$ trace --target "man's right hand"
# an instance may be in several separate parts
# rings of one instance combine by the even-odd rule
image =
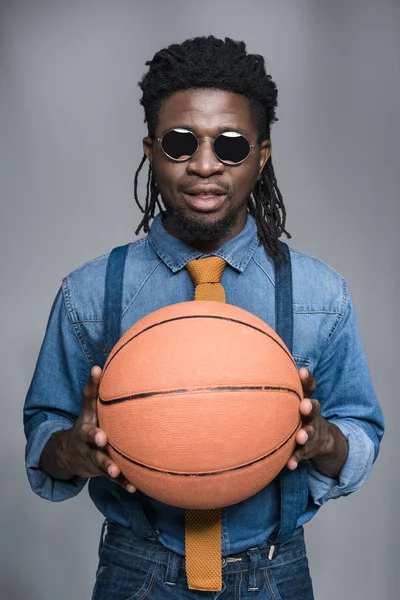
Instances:
[[[56,479],[67,480],[75,476],[87,478],[101,476],[105,476],[119,484],[131,494],[137,489],[124,478],[118,466],[111,459],[106,451],[107,439],[106,433],[98,427],[97,416],[97,397],[101,374],[101,367],[95,366],[91,369],[91,374],[83,391],[83,405],[81,413],[73,427],[67,430],[57,432],[50,439],[43,450],[40,461],[40,468]]]

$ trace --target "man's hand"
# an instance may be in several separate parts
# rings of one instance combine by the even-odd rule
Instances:
[[[68,480],[74,476],[87,477],[107,476],[132,494],[137,489],[123,477],[119,468],[111,459],[105,449],[107,442],[106,433],[98,427],[96,405],[101,373],[101,368],[96,366],[91,369],[91,374],[83,391],[83,405],[81,414],[72,428],[64,431],[59,431],[52,436],[42,452],[40,463],[40,468],[55,478],[63,480]]]
[[[287,463],[289,470],[295,470],[299,462],[304,459],[310,459],[318,471],[331,478],[337,478],[347,457],[348,447],[346,439],[337,426],[321,416],[319,401],[311,398],[316,388],[316,383],[312,374],[305,368],[300,368],[299,373],[302,382],[304,399],[300,402],[300,412],[302,416],[302,428],[297,432],[296,437],[297,447]]]

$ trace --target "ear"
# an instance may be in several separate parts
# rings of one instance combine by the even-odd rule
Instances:
[[[272,150],[271,141],[269,140],[265,140],[261,143],[260,148],[260,154],[259,167],[258,176],[257,180],[260,180],[264,167],[271,155]]]
[[[143,149],[144,153],[147,157],[151,165],[153,156],[152,157],[153,151],[153,141],[154,141],[151,137],[147,136],[143,138]]]

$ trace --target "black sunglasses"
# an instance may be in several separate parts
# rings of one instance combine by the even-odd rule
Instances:
[[[168,131],[160,138],[156,138],[159,143],[165,155],[172,160],[179,162],[183,162],[189,160],[195,155],[199,148],[200,140],[209,140],[213,142],[213,151],[217,158],[223,163],[229,165],[236,165],[241,163],[249,156],[250,152],[255,146],[250,144],[244,136],[234,131],[229,131],[221,133],[215,139],[206,137],[199,139],[192,131],[180,128],[175,128]]]

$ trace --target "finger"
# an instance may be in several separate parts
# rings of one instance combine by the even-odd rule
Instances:
[[[307,454],[306,450],[308,446],[306,445],[305,445],[301,447],[296,449],[296,450],[289,459],[287,463],[287,465],[290,470],[295,470],[302,459],[307,457],[306,454]]]
[[[76,469],[75,473],[81,477],[87,477],[85,478],[102,476],[106,475],[101,465],[100,467],[102,461],[101,457],[96,454],[103,451],[89,450],[87,447],[86,450],[80,452],[77,456],[75,461]]]
[[[134,485],[127,480],[121,473],[119,476],[111,478],[111,479],[121,487],[130,493],[134,493],[137,489]]]
[[[315,444],[309,444],[304,445],[298,448],[293,455],[293,459],[297,462],[297,464],[302,460],[309,459],[315,456],[316,452],[316,449]]]
[[[303,367],[299,369],[299,374],[301,381],[303,389],[303,393],[304,397],[310,398],[314,392],[316,388],[316,383],[314,378],[311,372],[307,368]]]
[[[315,434],[316,433],[315,426],[314,428],[312,424],[305,426],[303,429],[303,431],[305,431],[307,435],[307,442],[310,442],[314,440]]]
[[[315,429],[313,425],[309,424],[299,430],[296,435],[295,439],[297,444],[303,446],[308,442],[314,441],[313,440],[315,436]]]
[[[301,428],[297,433],[295,439],[297,444],[303,445],[308,441],[309,437],[307,432],[305,428]]]
[[[302,416],[309,416],[312,412],[313,407],[311,399],[305,398],[300,402],[299,407],[299,409]]]
[[[299,408],[302,416],[303,425],[309,423],[315,419],[319,418],[321,413],[319,401],[314,399],[308,399],[306,398],[300,402]]]
[[[302,459],[308,457],[309,449],[313,447],[311,443],[315,436],[315,429],[312,425],[308,425],[305,427],[300,429],[297,433],[295,438],[297,445],[296,449],[292,455],[288,460],[287,465],[289,469],[294,470]]]
[[[101,469],[102,473],[112,478],[115,478],[119,476],[121,472],[119,467],[113,461],[109,456],[106,451],[102,450],[92,450],[90,453],[90,458],[94,465],[100,469]]]
[[[83,442],[102,448],[106,446],[108,441],[106,433],[101,429],[88,423],[82,423],[80,429],[80,437]]]
[[[100,381],[102,371],[100,367],[94,366],[91,371],[91,373],[83,390],[83,404],[82,411],[81,415],[84,420],[89,420],[93,422],[97,422],[97,400],[98,392]]]
[[[108,439],[106,434],[103,430],[99,428],[95,428],[94,431],[94,435],[93,439],[95,444],[99,447],[104,447],[107,445]]]
[[[307,440],[305,444],[298,444],[292,456],[298,462],[302,461],[301,460],[313,458],[316,454],[320,452],[320,443],[317,431],[314,427],[310,425],[303,430],[307,436]]]
[[[121,471],[117,464],[113,462],[107,453],[103,450],[95,450],[91,452],[91,459],[95,466],[101,470],[100,474],[107,475],[109,479],[113,481],[122,487],[130,493],[134,493],[136,491],[136,487],[127,480],[121,473]]]
[[[298,461],[296,456],[294,455],[292,455],[288,461],[286,466],[287,466],[289,470],[294,470],[296,469],[298,465]]]

